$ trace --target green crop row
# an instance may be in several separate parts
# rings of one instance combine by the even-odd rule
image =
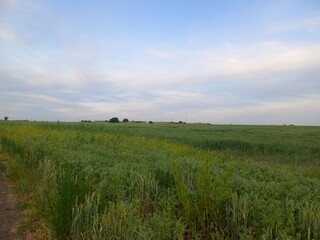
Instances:
[[[121,125],[100,125],[76,123],[6,123],[0,125],[1,145],[6,152],[13,156],[14,161],[8,163],[8,173],[16,182],[16,187],[22,191],[32,191],[34,195],[34,204],[38,214],[49,227],[49,236],[58,239],[320,239],[320,179],[311,175],[301,174],[293,169],[237,158],[228,153],[207,151],[186,142],[186,137],[178,141],[170,140],[159,133],[153,138],[136,130],[138,134],[121,129]],[[137,124],[139,130],[144,127]],[[202,129],[207,131],[207,125]],[[169,128],[168,132],[175,131]],[[147,130],[149,125],[144,125]]]

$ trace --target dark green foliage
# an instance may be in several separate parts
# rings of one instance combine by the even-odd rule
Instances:
[[[110,119],[109,122],[112,123],[119,123],[120,122],[118,118],[116,117],[114,117]]]
[[[59,239],[65,238],[66,233],[70,232],[72,221],[72,209],[76,203],[80,203],[84,202],[85,195],[91,192],[91,190],[86,181],[83,173],[76,169],[64,166],[60,166],[56,178],[56,196],[54,196],[54,203],[48,204],[50,215],[52,218],[52,227],[54,231],[54,235]]]
[[[188,174],[184,176],[175,164],[173,164],[173,173],[175,181],[176,189],[179,205],[183,219],[187,225],[186,234],[187,238],[192,238],[194,233],[200,233],[204,238],[208,238],[213,232],[224,234],[224,229],[226,228],[225,217],[225,205],[228,200],[231,190],[228,185],[228,182],[231,175],[231,171],[229,171],[222,176],[217,176],[213,177],[212,166],[207,158],[200,168],[196,182],[190,181],[191,177]]]

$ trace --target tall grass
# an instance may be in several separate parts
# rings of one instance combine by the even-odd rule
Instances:
[[[230,172],[228,172],[223,176],[219,176],[223,179],[214,179],[211,171],[212,167],[208,159],[206,159],[200,169],[195,183],[188,174],[182,175],[177,166],[173,163],[173,173],[175,181],[178,200],[181,207],[181,214],[187,225],[186,238],[192,238],[193,234],[199,232],[204,237],[208,238],[213,232],[217,233],[224,232],[224,206],[231,191],[227,184],[230,177]]]
[[[297,220],[296,224],[297,226],[296,230],[300,237],[303,239],[311,240],[312,239],[320,239],[320,207],[319,202],[317,203],[311,203],[307,202],[304,206],[302,206],[298,209],[296,214],[298,215],[296,220]]]

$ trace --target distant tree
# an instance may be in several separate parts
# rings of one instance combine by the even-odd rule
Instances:
[[[9,117],[5,116],[7,117],[4,117],[4,120],[7,121]]]
[[[149,121],[149,124],[152,124],[153,122],[154,121]]]
[[[109,122],[114,123],[119,123],[119,119],[116,117],[114,117],[110,119]]]
[[[123,122],[129,122],[129,121],[126,117],[125,119],[124,117]]]

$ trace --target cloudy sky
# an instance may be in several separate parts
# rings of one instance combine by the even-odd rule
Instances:
[[[0,118],[7,116],[11,119],[78,121],[78,119],[105,120],[115,116],[132,120],[179,121],[200,122],[235,124],[283,124],[320,125],[320,0],[219,1],[209,0],[110,0],[102,1],[28,0],[0,0]]]

